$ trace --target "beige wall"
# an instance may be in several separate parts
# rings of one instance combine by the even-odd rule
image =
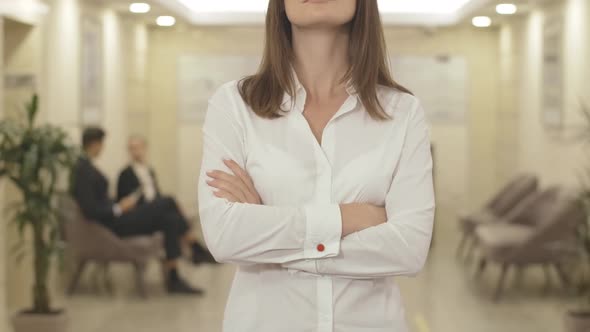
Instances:
[[[132,21],[125,23],[129,26],[126,30],[126,39],[129,46],[126,53],[126,60],[127,82],[126,86],[128,111],[127,116],[128,132],[131,134],[140,135],[145,137],[149,136],[150,120],[150,115],[148,106],[149,100],[148,96],[147,65],[148,58],[149,36],[148,28],[145,24],[137,23]]]
[[[80,65],[79,52],[80,37],[79,36],[81,7],[77,0],[54,0],[50,2],[51,9],[44,22],[42,28],[45,32],[42,42],[43,48],[43,75],[46,79],[41,89],[41,100],[45,115],[49,122],[61,125],[74,135],[78,136],[79,109],[80,101],[79,84],[80,74],[79,69]]]
[[[502,28],[500,42],[502,51],[501,60],[505,65],[503,72],[507,79],[503,88],[504,94],[511,96],[506,106],[500,114],[509,114],[500,117],[497,135],[501,139],[505,134],[504,128],[508,128],[508,138],[502,146],[499,161],[501,168],[516,167],[523,171],[537,172],[544,185],[559,184],[578,186],[580,171],[585,161],[580,144],[567,143],[562,138],[571,134],[571,128],[576,128],[582,123],[578,111],[580,99],[590,103],[590,35],[590,3],[585,0],[568,0],[559,4],[535,10],[524,18],[517,18]],[[546,16],[562,13],[565,17],[564,38],[564,83],[565,93],[564,112],[566,131],[558,132],[545,129],[541,122],[542,100],[542,69],[543,23]]]
[[[495,158],[496,152],[495,127],[499,76],[494,69],[498,66],[497,53],[497,30],[479,30],[468,27],[457,27],[428,32],[421,29],[386,29],[386,38],[391,54],[426,55],[448,54],[463,56],[467,59],[469,74],[469,111],[465,122],[450,124],[435,124],[433,128],[433,140],[436,146],[436,168],[439,207],[449,211],[461,208],[464,202],[480,203],[497,185],[495,181],[496,171]],[[201,153],[200,125],[196,123],[179,123],[177,119],[176,59],[181,54],[259,55],[263,44],[263,28],[188,28],[183,26],[173,29],[154,28],[150,30],[148,73],[148,95],[150,115],[150,136],[153,162],[158,172],[165,191],[176,193],[187,210],[196,213],[196,185]]]

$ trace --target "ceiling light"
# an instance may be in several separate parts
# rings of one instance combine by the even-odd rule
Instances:
[[[149,4],[145,3],[132,3],[129,7],[129,11],[133,13],[146,13],[150,11],[151,7]]]
[[[159,16],[156,21],[157,25],[162,26],[172,26],[175,24],[176,20],[174,17],[170,16]]]
[[[421,13],[448,14],[456,12],[473,0],[378,0],[379,9],[381,13]],[[199,13],[264,13],[267,9],[269,0],[195,0],[177,0],[183,5],[193,11]]]
[[[492,21],[491,21],[490,17],[486,16],[477,16],[472,19],[472,24],[476,27],[487,27],[491,26]]]
[[[498,14],[507,15],[511,15],[516,13],[517,11],[517,6],[513,4],[499,4],[496,6],[496,10]]]

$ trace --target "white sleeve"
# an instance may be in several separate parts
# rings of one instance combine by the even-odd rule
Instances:
[[[245,140],[246,134],[235,108],[236,91],[225,85],[211,98],[203,129],[203,156],[198,185],[199,213],[205,240],[214,257],[219,261],[240,264],[271,263],[284,263],[297,260],[327,257],[333,257],[339,253],[342,230],[340,209],[338,204],[332,204],[286,207],[278,207],[238,203],[233,203],[215,196],[211,187],[207,186],[207,171],[220,170],[232,173],[223,163],[223,158],[235,160],[245,170]]]
[[[321,259],[308,259],[282,265],[286,268],[322,275],[330,275],[355,279],[366,279],[402,275],[415,275],[422,269],[428,254],[432,233],[435,205],[432,175],[432,162],[429,130],[426,123],[423,109],[417,104],[410,117],[401,157],[386,198],[387,223],[352,234],[341,240],[340,252],[336,257]]]

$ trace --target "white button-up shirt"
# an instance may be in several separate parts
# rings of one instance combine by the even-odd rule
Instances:
[[[374,121],[365,110],[357,95],[349,89],[349,97],[324,129],[321,144],[316,140],[303,114],[306,96],[305,89],[298,83],[295,99],[285,95],[283,106],[288,111],[284,117],[271,120],[258,117],[240,97],[236,81],[223,85],[211,98],[203,129],[204,147],[199,184],[199,210],[204,235],[209,248],[218,261],[236,264],[237,269],[226,308],[223,331],[228,332],[407,332],[400,292],[392,277],[416,274],[424,265],[430,244],[435,206],[429,133],[423,109],[415,97],[389,88],[379,87],[378,94],[381,104],[392,120]],[[234,160],[249,173],[264,205],[232,203],[214,196],[205,172],[215,170],[230,172],[223,164],[223,158]],[[341,238],[342,228],[339,204],[355,202],[386,206],[388,222]]]
[[[157,197],[157,192],[154,180],[149,166],[144,163],[133,162],[132,168],[139,181],[144,199],[148,202],[152,201]]]

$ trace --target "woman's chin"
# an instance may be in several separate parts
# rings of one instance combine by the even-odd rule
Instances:
[[[333,28],[336,29],[345,26],[349,21],[348,19],[344,19],[336,17],[323,16],[317,15],[310,15],[302,19],[294,22],[294,21],[291,22],[293,25],[301,29],[329,29]]]

